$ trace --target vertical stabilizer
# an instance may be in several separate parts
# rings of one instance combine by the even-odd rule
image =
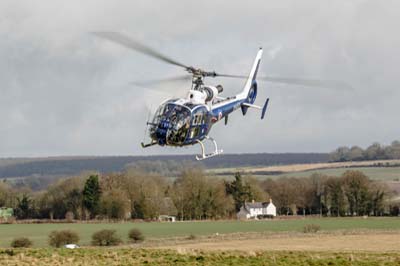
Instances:
[[[243,90],[240,94],[237,95],[237,98],[241,98],[244,99],[248,97],[250,90],[255,82],[261,59],[263,51],[261,47],[258,52],[254,62],[250,73],[246,82],[245,86]]]

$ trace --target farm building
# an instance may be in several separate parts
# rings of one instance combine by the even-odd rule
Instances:
[[[176,221],[176,217],[175,216],[165,215],[160,215],[158,218],[159,221],[164,222],[174,222]]]
[[[2,207],[0,209],[0,220],[4,219],[5,220],[6,220],[11,217],[13,217],[14,213],[12,208]]]
[[[243,206],[242,206],[237,214],[237,218],[240,219],[256,219],[264,217],[275,217],[276,215],[276,208],[274,204],[273,205],[272,200],[271,198],[269,202],[255,202],[254,200],[250,203],[245,202]]]

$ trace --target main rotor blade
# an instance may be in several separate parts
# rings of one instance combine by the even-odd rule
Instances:
[[[131,82],[131,84],[141,86],[154,85],[162,83],[174,82],[185,81],[189,81],[193,78],[189,75],[180,75],[182,76],[178,76],[166,78],[156,79],[143,81],[137,82]]]
[[[293,85],[297,85],[313,87],[334,88],[347,88],[352,89],[352,87],[344,82],[331,80],[325,80],[307,79],[297,78],[275,77],[257,77],[257,80],[267,81],[270,82],[288,84]],[[220,74],[216,73],[215,77],[223,77],[234,78],[247,79],[248,77],[249,76],[240,75]]]
[[[149,56],[170,64],[182,67],[186,69],[191,68],[175,60],[170,58],[155,50],[120,33],[116,32],[93,32],[93,34],[97,36],[119,44],[127,48],[140,52]]]
[[[352,87],[344,82],[332,80],[324,80],[308,79],[296,78],[274,77],[258,77],[257,79],[270,82],[287,84],[294,85],[298,85],[312,87],[334,88],[343,88],[352,89]]]
[[[247,76],[241,75],[237,75],[223,74],[215,73],[215,77],[222,77],[235,78],[246,79],[249,77]]]

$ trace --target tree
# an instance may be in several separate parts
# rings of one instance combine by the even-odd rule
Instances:
[[[337,148],[335,151],[330,154],[330,161],[338,162],[342,162],[350,160],[349,159],[350,150],[348,147],[344,146]]]
[[[319,174],[315,173],[310,176],[312,185],[312,189],[311,193],[312,193],[310,201],[311,205],[312,213],[315,214],[326,214],[326,204],[324,207],[323,197],[325,196],[326,192],[326,182],[328,178],[329,177]]]
[[[374,216],[379,216],[383,214],[385,205],[385,201],[389,194],[387,185],[381,182],[374,182],[370,183],[369,188],[370,198],[369,211],[373,211],[372,212]]]
[[[343,188],[342,183],[342,179],[337,177],[333,177],[328,179],[326,183],[327,189],[327,198],[329,198],[330,208],[330,214],[333,216],[344,216],[345,214],[345,201]]]
[[[204,211],[203,207],[205,202],[207,198],[207,179],[202,169],[192,168],[194,169],[185,169],[182,173],[180,177],[178,177],[174,183],[172,197],[175,205],[178,211],[178,215],[185,219],[202,219],[204,216]]]
[[[101,191],[98,178],[98,175],[91,175],[87,180],[84,187],[83,192],[83,204],[86,209],[90,212],[90,217],[93,218],[98,214],[100,201]]]
[[[236,179],[235,180],[229,183],[228,181],[226,184],[226,190],[227,194],[232,195],[233,199],[235,203],[235,209],[237,213],[246,201],[251,201],[251,197],[250,190],[249,188],[245,186],[240,173],[236,173],[234,177]]]
[[[178,216],[182,219],[205,219],[225,217],[231,213],[233,208],[232,200],[226,195],[224,183],[222,181],[212,180],[206,177],[202,169],[193,168],[191,169],[185,169],[179,178],[177,178],[170,192],[170,195],[174,203],[178,213]]]
[[[129,204],[128,199],[123,191],[119,189],[112,189],[112,190],[104,192],[102,195],[101,202],[101,213],[107,217],[113,219],[125,219],[129,210]]]
[[[400,159],[400,141],[393,141],[390,147],[389,158],[394,159]]]
[[[17,198],[17,207],[15,211],[17,219],[24,219],[33,218],[34,214],[34,210],[33,203],[32,199],[26,194],[24,193],[23,195]]]
[[[343,181],[345,194],[349,205],[349,211],[351,215],[364,215],[368,214],[369,191],[368,190],[369,179],[360,171],[346,171],[343,175]]]
[[[350,148],[348,159],[351,161],[359,161],[364,159],[364,150],[361,148],[357,146],[354,146]]]
[[[222,180],[208,179],[207,184],[207,192],[206,197],[203,203],[203,210],[205,219],[212,218],[222,218],[231,216],[235,210],[233,198],[227,195],[225,188],[225,184]]]
[[[157,175],[152,175],[135,171],[131,168],[126,172],[121,174],[116,177],[118,181],[114,183],[113,187],[124,191],[127,201],[130,205],[131,218],[148,219],[154,219],[158,217],[163,207],[162,203],[166,195],[167,186],[166,183],[165,178]]]
[[[385,151],[383,147],[378,143],[374,143],[366,149],[364,155],[364,159],[369,160],[386,159]]]
[[[267,199],[266,193],[262,189],[259,183],[256,179],[250,177],[243,179],[240,173],[236,173],[234,177],[235,179],[234,181],[225,183],[226,191],[227,194],[232,196],[235,203],[235,209],[237,213],[245,202],[254,200],[258,201],[262,201]]]
[[[263,186],[265,191],[270,195],[274,202],[277,208],[277,213],[287,215],[296,213],[296,204],[298,197],[299,190],[296,186],[296,178],[292,178],[282,177],[281,179],[275,180],[268,179],[263,182]]]
[[[82,192],[85,181],[84,177],[74,177],[70,178],[61,180],[54,184],[49,187],[46,192],[40,194],[37,198],[38,206],[40,217],[44,218],[59,219],[64,219],[67,212],[72,212],[76,219],[80,219],[82,215],[82,199],[83,197]]]
[[[67,193],[66,202],[67,211],[72,212],[76,220],[81,218],[82,211],[81,213],[83,196],[81,190],[77,188],[75,188],[73,189]]]
[[[0,182],[0,207],[11,207],[12,197],[13,199],[12,193],[13,195],[11,187],[5,182],[4,181]]]

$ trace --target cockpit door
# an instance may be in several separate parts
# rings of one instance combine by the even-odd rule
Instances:
[[[207,133],[207,122],[208,116],[207,118],[208,113],[206,108],[203,106],[192,111],[191,128],[190,127],[189,139],[194,140],[203,138]]]

